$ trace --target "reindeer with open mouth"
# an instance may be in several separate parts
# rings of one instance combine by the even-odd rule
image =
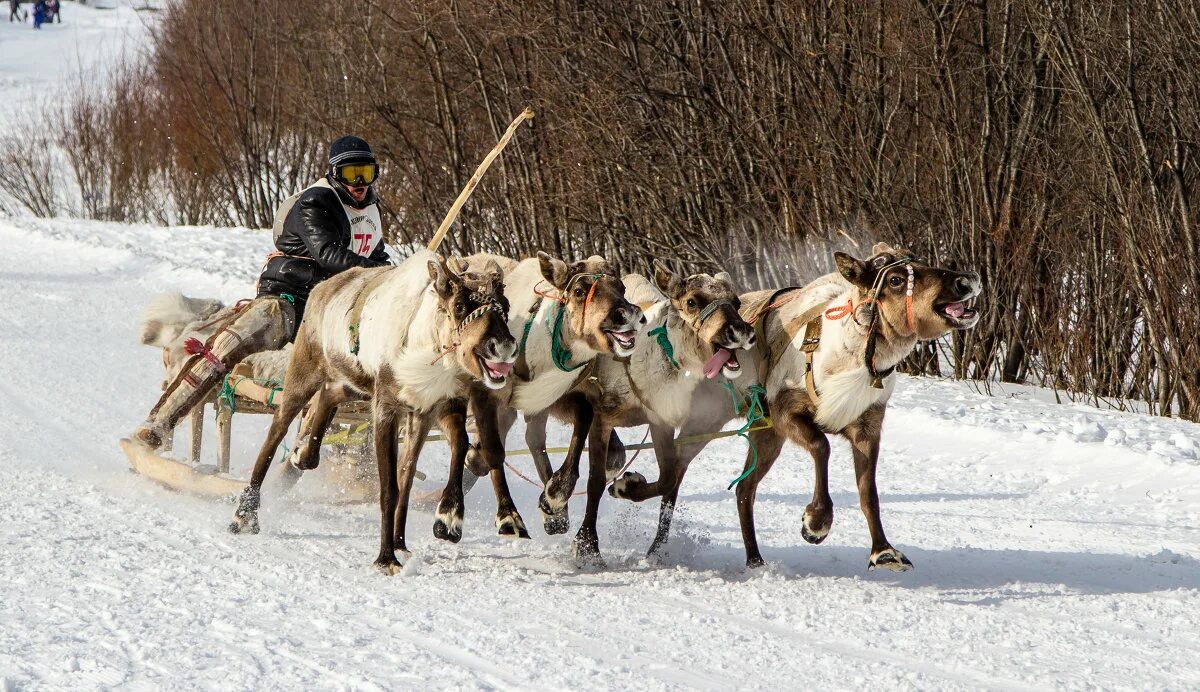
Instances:
[[[545,488],[538,500],[548,534],[559,534],[568,530],[567,503],[578,479],[584,436],[590,425],[592,407],[582,385],[594,375],[594,361],[599,354],[623,358],[632,355],[638,342],[638,328],[646,322],[641,309],[626,299],[623,281],[607,261],[597,255],[569,264],[540,251],[537,257],[518,262],[489,255],[472,255],[471,261],[494,260],[505,268],[505,293],[512,307],[509,327],[521,339],[511,389],[492,393],[498,404],[497,435],[484,435],[484,426],[491,428],[491,422],[480,422],[479,444],[467,460],[471,469],[480,475],[503,455],[503,442],[519,411],[527,420],[526,440]],[[544,420],[552,406],[561,401],[570,403],[575,429],[564,464],[554,473],[545,450]],[[594,468],[599,459],[601,479],[606,476],[606,458],[589,455]]]
[[[757,451],[757,463],[747,458],[747,474],[736,490],[748,566],[763,565],[755,534],[753,513],[756,488],[778,456],[786,439],[798,444],[812,455],[815,465],[815,493],[803,516],[802,535],[810,543],[822,543],[832,526],[833,508],[828,489],[829,434],[838,434],[850,440],[861,508],[866,519],[872,543],[868,567],[903,571],[910,570],[913,564],[887,541],[880,516],[876,474],[884,412],[895,385],[894,367],[915,348],[917,341],[937,339],[951,331],[970,329],[980,317],[970,303],[981,292],[979,275],[930,266],[908,251],[879,243],[865,262],[843,253],[834,254],[838,272],[827,275],[800,289],[743,295],[749,316],[760,331],[759,355],[774,427],[750,434]]]
[[[593,378],[584,388],[593,409],[589,434],[589,457],[599,459],[623,458],[623,448],[615,441],[614,428],[649,425],[660,470],[660,479],[670,479],[661,492],[647,491],[663,495],[659,528],[650,551],[655,554],[666,542],[679,486],[687,466],[677,454],[674,432],[692,417],[694,392],[701,382],[722,376],[733,380],[743,372],[737,352],[751,348],[755,340],[754,330],[738,313],[740,302],[727,273],[697,274],[681,278],[664,265],[656,261],[653,284],[641,275],[626,275],[627,297],[643,308],[648,322],[639,333],[634,351],[627,358],[597,357]],[[576,557],[587,563],[602,564],[596,525],[599,503],[611,474],[589,473],[587,510],[575,542]],[[583,422],[589,415],[576,409],[580,400],[567,398],[549,409],[555,417],[570,422]],[[544,446],[545,416],[527,422],[533,438]],[[627,474],[608,490],[613,495],[641,480],[640,474]],[[729,399],[722,390],[718,396]]]
[[[322,434],[338,405],[347,399],[369,397],[380,478],[381,542],[375,566],[387,574],[396,574],[401,566],[394,551],[406,551],[405,531],[409,494],[423,441],[435,420],[444,433],[451,449],[450,475],[437,509],[433,533],[439,538],[458,541],[463,513],[463,468],[469,444],[465,423],[468,401],[486,420],[491,404],[486,392],[507,386],[518,346],[507,325],[508,305],[503,293],[502,270],[494,263],[448,263],[433,252],[419,251],[394,268],[349,270],[321,283],[311,295],[287,371],[287,387],[255,464],[250,484],[242,494],[230,530],[235,533],[257,533],[261,486],[277,447],[295,416],[316,395],[306,428],[315,432],[301,440],[294,461],[302,469],[315,468]],[[497,495],[497,524],[500,535],[529,537],[504,480],[503,455],[489,470]],[[403,460],[398,463],[397,452],[401,414],[405,414]]]
[[[872,541],[868,567],[905,571],[913,564],[887,541],[880,517],[876,475],[883,416],[895,384],[894,367],[913,350],[918,340],[937,339],[951,331],[973,328],[980,315],[970,304],[980,291],[979,275],[931,267],[907,251],[877,243],[870,259],[863,261],[839,252],[834,257],[839,271],[822,277],[803,287],[742,294],[742,313],[758,332],[753,365],[765,386],[773,427],[749,432],[752,448],[736,493],[748,567],[764,565],[754,530],[753,512],[756,490],[788,439],[806,449],[815,461],[814,495],[804,514],[801,533],[809,543],[822,543],[832,526],[833,508],[828,489],[829,434],[841,434],[851,442],[862,512],[866,518]],[[706,382],[698,386],[691,403],[692,414],[680,434],[717,429],[735,416],[728,396],[722,401],[714,384]],[[702,442],[683,449],[675,466],[660,469],[660,480],[649,484],[638,474],[627,474],[613,485],[612,495],[638,501],[664,493],[663,478],[672,479],[706,445]]]

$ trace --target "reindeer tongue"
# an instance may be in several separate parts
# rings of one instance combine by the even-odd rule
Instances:
[[[707,379],[713,379],[721,370],[721,369],[733,354],[728,349],[720,348],[716,350],[713,356],[704,366],[704,374]]]
[[[966,312],[966,306],[961,302],[956,302],[945,305],[943,309],[946,314],[956,319],[961,317]]]
[[[485,362],[488,369],[493,376],[506,376],[513,370],[514,364],[509,362]]]

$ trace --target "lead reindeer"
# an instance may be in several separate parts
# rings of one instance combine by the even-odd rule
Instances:
[[[517,345],[509,329],[500,266],[486,262],[452,268],[440,256],[422,250],[393,268],[350,270],[321,283],[311,295],[288,368],[285,392],[257,459],[250,484],[242,494],[230,530],[235,533],[257,533],[262,484],[276,450],[292,420],[315,393],[308,423],[314,434],[301,440],[295,456],[299,468],[315,468],[321,435],[338,405],[349,398],[370,398],[377,461],[379,466],[381,522],[380,553],[373,564],[387,574],[396,574],[401,566],[394,551],[407,551],[405,533],[408,502],[417,460],[425,437],[435,420],[445,434],[451,449],[450,474],[436,512],[434,535],[455,542],[460,538],[463,512],[462,469],[469,444],[465,423],[468,402],[487,421],[491,405],[487,392],[507,386]],[[500,535],[529,537],[511,498],[504,475],[501,455],[489,469],[497,498],[497,525]],[[397,460],[398,431],[404,417],[404,460]]]
[[[737,352],[754,346],[754,329],[738,314],[739,300],[728,274],[695,274],[682,279],[664,265],[655,262],[654,285],[638,274],[625,276],[626,296],[644,308],[647,324],[639,334],[635,350],[626,358],[597,357],[592,380],[585,388],[590,402],[589,457],[599,460],[610,459],[610,441],[616,427],[649,425],[662,478],[681,478],[687,467],[677,454],[675,431],[691,418],[694,394],[701,382],[721,377],[735,380],[743,371]],[[576,555],[583,561],[601,565],[596,521],[608,474],[590,472],[587,490],[587,509],[575,542]],[[650,551],[655,554],[666,541],[679,487],[672,482],[663,488],[659,528]],[[549,409],[556,418],[578,424],[589,418],[588,412],[578,410],[580,400],[568,397]],[[546,420],[544,416],[526,422],[535,442],[544,447]],[[728,394],[718,389],[721,400],[728,401]]]
[[[743,313],[760,334],[755,350],[759,378],[764,381],[773,427],[750,432],[752,446],[736,495],[748,567],[764,565],[753,526],[756,489],[788,440],[808,450],[815,462],[814,496],[804,512],[801,534],[810,543],[819,544],[827,537],[833,521],[833,507],[828,488],[829,434],[838,434],[850,440],[861,507],[867,521],[872,543],[867,567],[903,571],[913,568],[910,560],[888,542],[881,522],[876,477],[883,417],[896,382],[894,367],[913,350],[918,340],[936,339],[953,330],[970,329],[978,320],[978,312],[969,305],[980,291],[979,275],[932,267],[909,252],[880,243],[867,261],[840,252],[834,255],[838,270],[801,288],[761,291],[742,295]],[[663,477],[674,478],[703,447],[703,443],[683,449],[675,468],[661,469],[659,481],[648,483],[639,476],[628,474],[613,485],[615,495],[640,501],[664,492]],[[712,405],[714,388],[701,386],[693,400],[697,405],[683,432],[717,428],[732,418],[732,408]]]

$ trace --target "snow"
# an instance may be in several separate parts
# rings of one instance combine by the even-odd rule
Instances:
[[[8,376],[0,381],[0,584],[0,677],[15,687],[146,687],[184,679],[192,686],[252,687],[745,688],[808,684],[819,687],[1196,687],[1200,580],[1200,461],[1194,453],[1200,427],[1186,422],[1039,401],[1032,397],[990,398],[961,383],[904,378],[886,422],[880,474],[884,521],[892,541],[917,564],[909,574],[865,572],[868,537],[859,511],[848,448],[835,444],[831,491],[839,511],[830,538],[819,547],[801,541],[798,522],[811,490],[811,463],[794,447],[787,450],[759,491],[758,533],[770,568],[745,571],[733,497],[724,487],[740,468],[745,448],[736,438],[715,443],[691,466],[669,555],[660,565],[644,561],[658,507],[605,499],[599,528],[609,569],[582,573],[571,562],[569,536],[543,536],[535,507],[537,489],[513,477],[514,495],[535,537],[517,544],[494,536],[494,501],[485,482],[469,494],[465,540],[454,546],[432,538],[430,513],[413,512],[413,559],[395,579],[371,571],[379,523],[375,506],[323,503],[318,477],[298,499],[267,494],[260,537],[227,535],[231,504],[174,494],[130,473],[115,440],[128,433],[154,401],[161,376],[158,353],[135,343],[137,313],[154,292],[175,288],[231,301],[247,295],[269,242],[269,231],[131,226],[72,220],[0,220],[1,355]],[[234,454],[239,469],[247,469],[266,421],[239,419]],[[447,464],[444,445],[429,445],[422,465],[433,488]],[[633,469],[655,473],[647,454]],[[529,474],[528,457],[513,458]]]
[[[303,480],[297,496],[282,497],[267,483],[261,536],[228,535],[232,504],[171,493],[131,473],[115,441],[138,424],[158,395],[160,354],[136,343],[136,317],[154,292],[173,289],[229,301],[248,296],[270,242],[269,231],[124,225],[65,219],[0,219],[0,540],[0,689],[216,688],[777,689],[783,688],[1062,689],[1105,688],[1195,689],[1200,686],[1200,426],[1176,420],[1051,402],[1046,392],[1010,387],[991,397],[964,383],[902,378],[886,420],[879,476],[884,523],[891,541],[917,565],[910,573],[867,572],[868,534],[859,510],[848,447],[835,441],[830,486],[837,513],[830,537],[818,547],[802,541],[799,521],[811,491],[811,462],[790,445],[758,491],[758,534],[769,568],[746,571],[732,493],[724,488],[741,469],[746,447],[736,437],[714,443],[691,465],[667,557],[658,565],[645,560],[658,508],[605,498],[598,527],[608,569],[580,572],[570,559],[570,536],[544,536],[536,508],[537,489],[510,475],[510,484],[534,539],[517,543],[494,536],[494,500],[485,481],[468,494],[464,541],[454,546],[431,537],[432,514],[413,511],[409,544],[415,553],[400,576],[384,578],[369,567],[377,549],[378,509],[327,502],[321,469]],[[234,467],[246,472],[266,424],[262,417],[235,418]],[[421,461],[428,490],[445,477],[446,447],[431,443]],[[84,22],[86,9],[67,3],[66,20]],[[655,475],[647,452],[630,469]],[[551,444],[565,443],[566,430],[553,426]],[[583,498],[574,499],[570,513],[579,522]],[[12,33],[0,24],[5,58]],[[532,476],[528,456],[512,461]]]
[[[135,4],[122,0],[115,9],[104,10],[66,0],[62,4],[62,23],[45,24],[36,32],[32,27],[33,1],[22,0],[22,10],[29,12],[29,19],[23,23],[8,22],[8,1],[0,3],[0,56],[4,68],[0,75],[0,118],[9,125],[27,122],[30,115],[40,112],[42,105],[54,101],[59,94],[79,86],[102,84],[107,65],[124,53],[132,54],[142,46],[148,37],[148,24],[156,13],[134,10],[157,4],[140,0]]]

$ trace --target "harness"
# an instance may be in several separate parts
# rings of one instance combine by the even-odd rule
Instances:
[[[480,303],[478,307],[469,313],[452,328],[453,333],[457,338],[468,324],[484,317],[491,312],[497,313],[502,321],[507,323],[507,313],[500,301],[491,294],[486,294],[474,288],[469,295],[470,299]],[[455,350],[461,345],[460,341],[456,340],[449,345],[444,347],[441,352],[430,364],[436,363],[444,357]]]
[[[875,366],[875,355],[879,330],[878,296],[888,269],[898,266],[904,266],[907,273],[906,298],[906,319],[909,329],[915,330],[913,307],[913,294],[915,275],[912,264],[916,257],[906,256],[878,268],[876,279],[862,301],[855,305],[852,297],[848,303],[823,310],[809,311],[785,324],[783,332],[789,344],[794,340],[802,323],[805,330],[800,349],[805,357],[805,385],[814,406],[819,406],[820,398],[815,383],[814,356],[819,347],[824,319],[835,320],[852,317],[856,324],[862,325],[858,318],[858,311],[865,306],[871,307],[870,321],[866,325],[868,332],[863,356],[864,364],[871,378],[871,387],[882,390],[884,380],[896,371],[894,365],[881,371]],[[754,324],[759,342],[765,345],[763,362],[770,363],[773,349],[766,337],[764,316],[770,311],[799,297],[800,287],[790,287],[777,290],[757,313],[747,320]]]
[[[359,352],[361,332],[360,327],[362,313],[368,298],[390,276],[390,267],[381,270],[367,281],[359,292],[348,314],[349,319],[348,330],[350,342],[350,353],[357,356]],[[507,321],[507,315],[500,301],[492,295],[484,293],[476,288],[469,295],[470,299],[479,303],[479,306],[454,325],[453,332],[457,337],[468,324],[494,311],[500,315],[502,320]],[[457,348],[461,343],[456,341],[444,348],[431,364],[436,362]]]
[[[562,344],[561,332],[566,310],[567,294],[572,284],[579,279],[589,277],[594,279],[585,299],[581,318],[585,318],[601,278],[611,275],[598,273],[581,273],[571,277],[557,296],[539,289],[541,282],[534,286],[533,291],[539,298],[531,306],[518,347],[518,358],[513,370],[521,380],[530,381],[531,375],[526,356],[526,346],[534,321],[543,301],[547,299],[560,303],[557,311],[553,316],[547,315],[547,326],[551,335],[551,355],[556,368],[564,372],[571,372],[593,363],[595,359],[574,365],[569,365],[572,356],[571,351]],[[587,368],[577,382],[584,380],[592,368]]]

